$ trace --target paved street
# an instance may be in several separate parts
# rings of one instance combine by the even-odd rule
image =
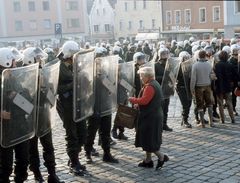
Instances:
[[[137,164],[143,159],[144,155],[141,149],[134,148],[134,130],[127,130],[126,135],[131,138],[127,141],[117,141],[117,145],[115,145],[111,153],[119,159],[120,164],[116,165],[103,163],[101,159],[102,153],[101,149],[97,144],[97,140],[95,146],[99,151],[101,156],[97,158],[94,157],[94,164],[86,165],[89,171],[92,176],[80,178],[72,176],[68,172],[68,168],[67,163],[68,159],[65,150],[65,141],[64,137],[65,133],[61,122],[58,117],[57,125],[53,131],[54,138],[55,152],[57,163],[57,173],[66,183],[87,182],[128,182],[126,183],[140,182],[144,183],[149,182],[155,182],[166,183],[171,182],[176,183],[187,182],[192,183],[209,182],[234,183],[240,182],[240,117],[236,117],[236,124],[230,124],[228,119],[225,124],[216,124],[217,128],[209,128],[201,129],[196,127],[193,116],[190,121],[193,125],[193,129],[185,129],[180,126],[181,117],[180,115],[181,109],[178,98],[174,97],[171,101],[171,105],[169,115],[169,125],[174,128],[174,132],[164,132],[163,139],[162,152],[167,153],[171,160],[165,164],[163,169],[156,171],[152,169],[137,168]],[[47,180],[46,168],[42,165],[42,171],[44,176]],[[34,182],[32,172],[27,182]],[[84,152],[81,153],[81,161],[85,164]],[[157,159],[153,155],[156,166]]]

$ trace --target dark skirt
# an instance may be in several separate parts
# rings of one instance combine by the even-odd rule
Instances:
[[[159,150],[162,143],[162,137],[163,125],[162,121],[163,121],[162,109],[160,107],[159,109],[154,111],[147,114],[140,113],[139,117],[136,131],[135,146],[138,147],[142,147],[143,150],[149,152],[155,152]]]

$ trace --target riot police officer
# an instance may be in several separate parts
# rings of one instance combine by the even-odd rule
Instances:
[[[140,74],[139,76],[138,71],[142,65],[146,63],[145,54],[144,54],[141,52],[136,52],[133,57],[133,61],[135,62],[135,76],[134,80],[135,88],[135,96],[137,97],[139,94],[142,87],[141,79],[140,78]]]
[[[69,157],[69,161],[68,164],[70,169],[70,173],[72,173],[77,176],[83,176],[85,172],[86,167],[80,163],[79,158],[79,154],[83,145],[84,145],[86,138],[86,122],[85,120],[79,123],[74,122],[73,117],[73,55],[79,51],[80,51],[79,47],[77,43],[73,41],[67,41],[62,45],[62,50],[57,57],[62,57],[60,68],[59,79],[58,90],[59,98],[57,102],[57,107],[58,113],[61,118],[63,122],[63,127],[66,129],[67,153]]]
[[[133,60],[133,56],[135,52],[135,45],[134,44],[130,44],[129,46],[129,50],[126,52],[125,57],[125,61],[128,62]]]
[[[180,52],[184,51],[184,42],[183,41],[179,41],[177,44],[177,47],[175,51],[175,56],[178,57],[180,53]]]
[[[110,151],[110,143],[111,135],[110,137],[112,116],[111,114],[101,115],[97,105],[100,105],[99,102],[101,96],[96,96],[95,99],[95,107],[94,114],[88,119],[87,136],[85,147],[87,161],[88,163],[92,163],[92,155],[91,153],[93,149],[94,139],[95,139],[97,130],[99,130],[99,134],[101,142],[101,145],[104,152],[103,157],[103,161],[106,162],[114,163],[118,163],[118,160],[113,157]],[[102,48],[96,48],[95,52],[96,54],[95,58],[107,56],[106,55],[106,51]],[[99,76],[97,76],[96,79],[96,89],[95,93],[98,95],[101,93],[107,92],[105,91],[99,91],[104,88],[98,86],[101,82]]]
[[[46,133],[42,134],[40,138],[36,135],[31,139],[30,140],[30,167],[29,167],[32,172],[33,172],[36,182],[40,182],[38,183],[44,182],[40,169],[40,161],[38,147],[38,140],[39,138],[41,144],[43,147],[43,154],[44,164],[47,168],[48,172],[48,182],[51,183],[64,183],[64,182],[60,180],[56,174],[54,149],[52,139],[52,133],[50,128]],[[23,56],[24,54],[23,61],[24,65],[28,65],[36,63],[36,62],[40,63],[40,73],[45,61],[46,59],[47,61],[48,55],[41,50],[41,48],[29,47],[23,51]],[[44,93],[44,87],[40,85],[44,82],[40,81],[41,76],[39,76],[39,84],[38,88],[41,101],[38,101],[38,107],[39,111],[38,116],[38,124],[52,123],[49,121],[50,116],[44,113],[48,111],[42,110],[44,103],[45,94]],[[44,50],[48,52],[50,50]],[[36,131],[38,132],[38,128]]]
[[[186,41],[185,39],[184,44],[184,51],[188,52],[191,56],[192,54],[192,47],[187,39]]]
[[[29,162],[29,140],[27,140],[20,142],[15,145],[7,146],[8,147],[3,146],[3,139],[1,139],[0,152],[0,183],[10,183],[9,178],[12,172],[13,166],[13,154],[15,153],[14,181],[17,183],[23,183],[27,179],[28,175],[27,170]],[[17,122],[17,124],[26,124],[25,114],[21,111],[13,111],[10,109],[14,108],[14,104],[9,94],[8,93],[5,99],[7,104],[6,109],[1,109],[1,118],[2,116],[1,122],[8,124],[13,122]],[[0,48],[0,66],[1,78],[0,82],[2,82],[2,75],[4,69],[16,67],[16,58],[12,52],[10,48]],[[9,89],[11,89],[14,91],[7,91],[13,93],[16,88],[18,84],[20,88],[21,87],[19,83],[17,83],[16,78],[12,77],[9,80]],[[7,135],[11,135],[3,131],[1,136]],[[18,134],[22,127],[18,126],[18,132],[14,132]],[[17,129],[9,129],[13,131]],[[2,123],[3,127],[6,126]],[[18,120],[16,121],[10,121],[12,120]],[[4,138],[10,138],[9,136]],[[3,98],[0,100],[3,101]],[[30,122],[33,123],[33,121]],[[1,89],[2,91],[2,86]]]
[[[190,72],[183,72],[185,71],[183,63],[189,59],[190,59],[191,55],[187,52],[186,51],[182,51],[179,55],[179,59],[180,58],[182,63],[181,63],[178,74],[177,79],[176,91],[177,91],[182,107],[182,121],[181,125],[187,128],[191,128],[192,127],[190,123],[188,121],[189,114],[192,102],[192,99],[190,93],[190,79],[191,69]]]
[[[118,126],[115,124],[114,124],[111,133],[112,131],[112,134],[113,138],[122,140],[126,140],[129,138],[124,135],[124,127],[120,126]],[[121,51],[120,47],[115,46],[113,49],[113,54],[115,55],[119,55],[120,52]],[[122,101],[121,97],[120,96],[120,92],[117,93],[118,97],[118,104],[121,103],[123,103],[127,101]],[[119,90],[123,93],[125,92],[121,90],[124,90],[120,84],[118,84],[118,92]],[[121,59],[120,55],[119,57],[119,62],[117,63],[123,63],[125,62]],[[119,134],[118,135],[117,130],[119,130]]]
[[[56,58],[55,55],[54,50],[52,48],[48,47],[43,50],[43,51],[48,54],[48,56],[46,62],[47,63],[54,60]]]
[[[156,80],[160,83],[158,84],[162,85],[163,75],[164,77],[165,68],[167,61],[169,57],[169,50],[166,48],[161,48],[158,53],[159,59],[155,64],[155,74]],[[163,130],[168,131],[174,131],[167,125],[168,111],[170,100],[170,98],[165,98],[163,101],[163,116],[164,114],[163,123]]]
[[[240,76],[239,65],[238,56],[238,52],[240,49],[240,48],[237,44],[233,44],[232,46],[231,44],[231,56],[228,61],[231,64],[233,72],[233,76],[232,81],[233,81],[232,94],[232,98],[233,110],[235,115],[238,116],[238,112],[236,111],[237,97],[234,92],[235,88],[239,86]]]

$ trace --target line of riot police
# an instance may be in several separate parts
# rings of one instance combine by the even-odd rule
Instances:
[[[66,149],[69,159],[68,163],[70,172],[77,176],[89,175],[85,166],[80,163],[79,156],[83,147],[88,163],[93,162],[92,156],[99,155],[93,147],[97,131],[99,131],[100,144],[103,150],[103,162],[118,163],[117,159],[113,157],[110,151],[112,115],[116,110],[119,103],[127,105],[128,98],[132,96],[138,96],[142,84],[137,73],[138,69],[145,66],[153,67],[155,71],[155,77],[162,87],[164,97],[163,110],[164,115],[163,124],[163,130],[173,131],[167,124],[169,104],[171,96],[177,91],[182,107],[182,120],[181,125],[187,128],[193,127],[188,119],[193,98],[190,88],[192,66],[198,61],[198,50],[205,50],[208,56],[207,61],[212,64],[212,70],[214,71],[216,63],[219,62],[218,53],[220,46],[216,46],[217,40],[213,39],[209,45],[205,42],[195,41],[193,37],[188,40],[177,42],[173,40],[170,48],[165,42],[159,42],[157,48],[151,48],[148,42],[139,42],[137,46],[126,41],[122,45],[117,41],[112,48],[107,44],[102,44],[92,48],[88,42],[83,50],[75,41],[68,41],[64,43],[57,56],[58,60],[54,58],[52,49],[48,48],[43,51],[39,48],[32,47],[25,49],[22,54],[13,48],[0,48],[1,86],[1,127],[0,136],[1,140],[0,155],[0,182],[9,182],[9,177],[12,173],[13,157],[13,149],[15,153],[15,182],[22,182],[27,179],[27,168],[30,162],[30,169],[34,174],[36,182],[44,182],[39,168],[40,164],[38,148],[38,138],[43,147],[44,164],[48,171],[48,183],[61,182],[56,174],[55,165],[55,160],[51,129],[54,125],[56,110],[59,114],[66,132]],[[221,49],[229,53],[229,61],[236,77],[232,78],[232,99],[233,109],[236,116],[236,98],[233,91],[239,84],[238,52],[240,48],[234,39],[231,46],[225,46]],[[123,127],[114,125],[112,131],[112,136],[117,139],[127,140]],[[213,116],[215,121],[219,117],[217,111],[217,93],[215,89],[217,78],[211,82],[214,99]],[[195,118],[197,123],[203,123],[195,106]],[[222,114],[220,118],[224,123]],[[233,123],[235,117],[231,116]]]

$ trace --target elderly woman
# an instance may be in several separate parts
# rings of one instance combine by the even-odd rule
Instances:
[[[169,160],[168,156],[161,153],[160,148],[162,142],[163,120],[162,104],[163,98],[162,92],[161,88],[159,84],[154,78],[154,70],[150,67],[144,67],[139,69],[138,73],[140,74],[140,78],[144,85],[139,94],[139,98],[129,97],[129,101],[136,106],[138,106],[140,113],[137,127],[136,132],[135,147],[141,147],[146,153],[146,159],[137,166],[142,167],[153,168],[154,164],[152,160],[151,155],[153,152],[158,158],[158,162],[156,166],[156,170],[163,167],[164,162]]]

